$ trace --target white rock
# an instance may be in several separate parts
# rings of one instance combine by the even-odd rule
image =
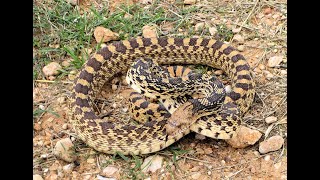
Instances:
[[[233,28],[232,31],[234,33],[239,33],[241,30],[241,28]]]
[[[287,70],[281,70],[280,73],[282,75],[287,75]]]
[[[201,134],[196,134],[195,137],[195,139],[202,140],[206,139],[206,136],[205,136]]]
[[[56,99],[58,100],[56,101],[60,104],[63,104],[64,103],[66,98],[64,97],[60,97]]]
[[[65,173],[71,173],[72,172],[74,167],[75,167],[74,163],[69,163],[71,164],[68,164],[64,166],[62,167],[64,168],[62,168]]]
[[[41,104],[39,105],[39,109],[44,110],[45,110],[45,106]]]
[[[281,56],[275,56],[271,57],[268,61],[268,67],[274,67],[278,65],[282,62],[283,57]]]
[[[93,158],[88,158],[87,161],[87,163],[92,164],[94,164],[95,163],[95,159]]]
[[[235,34],[237,35],[234,35],[233,40],[238,41],[236,42],[243,43],[244,41],[244,37],[239,34]]]
[[[97,179],[100,180],[118,180],[115,178],[108,178],[98,175],[97,174]]]
[[[250,145],[252,145],[256,143],[261,137],[262,135],[259,131],[248,128],[244,126],[240,126],[237,130],[237,133],[230,139],[229,139],[225,141],[233,147],[236,148],[244,148]]]
[[[67,125],[66,123],[62,125],[62,129],[67,130],[68,128],[68,123]]]
[[[199,22],[201,23],[197,23],[195,26],[195,31],[198,31],[204,28],[205,27],[205,23],[203,22]]]
[[[191,175],[191,178],[194,179],[199,179],[201,175],[201,173],[200,172],[196,172],[196,173]]]
[[[108,166],[107,167],[103,169],[102,174],[107,177],[112,177],[116,174],[115,173],[119,171],[119,169],[115,166],[110,165]]]
[[[48,154],[42,154],[40,157],[40,158],[45,159],[48,157]]]
[[[275,76],[271,73],[267,73],[266,76],[267,79],[271,79]]]
[[[265,161],[269,161],[271,157],[269,156],[271,155],[266,155],[264,158]]]
[[[284,140],[281,136],[277,135],[272,137],[271,137],[268,139],[264,141],[259,144],[259,152],[263,154],[266,153],[273,151],[275,151],[281,148],[284,142]]]
[[[226,93],[230,93],[232,90],[231,85],[226,85],[225,88]]]
[[[184,4],[191,5],[196,3],[196,0],[184,0]]]
[[[107,42],[113,40],[118,40],[119,38],[119,34],[113,32],[109,29],[99,26],[95,28],[94,32],[94,36],[96,40],[96,42],[100,43],[101,42]]]
[[[210,27],[209,30],[210,35],[213,36],[218,32],[217,28],[215,27]]]
[[[237,49],[241,52],[244,51],[245,48],[244,45],[239,45]]]
[[[69,67],[70,65],[70,61],[69,60],[65,60],[60,64],[64,67]]]
[[[52,76],[57,75],[61,72],[58,71],[62,69],[62,67],[56,62],[52,62],[48,64],[49,65],[44,66],[42,70],[45,76]]]
[[[143,37],[148,38],[153,38],[157,37],[157,32],[156,27],[152,26],[145,25],[144,27],[143,25],[142,32]]]
[[[112,90],[115,91],[117,90],[118,86],[114,84],[112,84]]]
[[[74,146],[72,142],[69,138],[67,138],[59,140],[56,144],[53,152],[55,156],[61,159],[66,161],[67,162],[72,162],[76,160],[77,156],[75,154]]]
[[[33,175],[33,180],[43,180],[43,179],[40,175],[36,174],[37,175]]]
[[[159,155],[152,155],[154,156],[150,156],[146,158],[141,166],[142,169],[143,167],[142,171],[148,173],[146,172],[150,172],[149,171],[153,173],[154,172],[162,167],[163,159],[163,157]]]
[[[273,116],[268,116],[270,117],[265,118],[266,123],[268,123],[269,124],[277,121],[277,117]]]

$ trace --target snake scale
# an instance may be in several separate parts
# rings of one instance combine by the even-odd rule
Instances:
[[[212,39],[194,38],[133,38],[133,39],[116,42],[104,47],[90,57],[83,67],[74,81],[74,85],[72,93],[70,97],[70,120],[79,138],[91,147],[101,152],[112,154],[119,152],[123,154],[146,154],[161,150],[175,142],[191,131],[199,133],[209,137],[220,139],[227,139],[231,138],[240,124],[242,115],[248,110],[253,101],[255,92],[254,87],[255,86],[249,64],[241,54],[232,47],[217,40]],[[95,112],[93,103],[96,96],[100,91],[103,85],[117,75],[126,73],[134,61],[141,57],[147,57],[153,59],[161,65],[184,64],[199,64],[221,69],[226,72],[231,81],[232,92],[227,93],[220,111],[212,112],[209,116],[205,116],[200,118],[186,130],[173,136],[168,135],[165,128],[167,119],[156,121],[149,121],[145,123],[135,125],[131,125],[119,122],[110,122],[99,118]]]

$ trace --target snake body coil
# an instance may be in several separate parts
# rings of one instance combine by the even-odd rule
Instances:
[[[219,41],[211,39],[193,38],[135,38],[137,39],[126,40],[114,43],[103,48],[93,55],[86,63],[76,79],[71,97],[71,101],[70,105],[71,111],[71,121],[79,137],[86,143],[98,151],[110,154],[118,152],[125,154],[146,154],[160,150],[170,145],[178,140],[185,135],[192,131],[214,138],[223,139],[228,139],[232,137],[241,122],[241,117],[249,108],[253,101],[254,95],[254,84],[249,65],[243,56],[233,48]],[[147,57],[152,59],[161,64],[199,64],[206,65],[221,69],[230,77],[231,81],[232,91],[227,93],[220,110],[213,112],[208,116],[201,117],[195,123],[191,125],[190,130],[186,130],[182,133],[174,136],[168,136],[165,127],[166,123],[166,119],[155,121],[149,121],[145,123],[136,125],[132,125],[116,122],[111,122],[100,119],[93,110],[93,102],[95,97],[105,83],[110,80],[116,75],[120,73],[125,74],[133,62],[133,61],[141,57]]]

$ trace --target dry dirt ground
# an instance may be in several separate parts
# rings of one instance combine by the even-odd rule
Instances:
[[[44,78],[34,80],[34,109],[47,109],[34,119],[33,156],[33,174],[38,174],[45,179],[97,179],[103,176],[102,170],[109,165],[114,165],[119,171],[112,177],[118,179],[246,179],[287,179],[287,83],[286,66],[287,62],[286,55],[287,48],[286,43],[286,8],[287,2],[282,0],[276,1],[256,1],[225,0],[221,1],[197,1],[194,6],[207,7],[206,11],[199,12],[193,15],[191,24],[195,26],[198,22],[205,22],[209,27],[216,23],[224,22],[231,31],[244,37],[244,42],[230,39],[230,44],[235,47],[244,46],[243,53],[249,62],[254,73],[257,95],[251,108],[243,119],[243,125],[261,132],[262,136],[256,144],[243,149],[234,149],[224,141],[207,138],[203,140],[196,139],[194,133],[189,134],[168,148],[155,153],[165,158],[162,167],[153,173],[143,173],[140,166],[144,159],[151,155],[146,155],[134,157],[122,157],[103,154],[98,152],[87,146],[78,139],[66,114],[68,110],[67,105],[72,86],[71,75],[55,81],[48,81]],[[102,113],[110,113],[125,117],[127,112],[127,100],[129,88],[122,83],[123,77],[121,77],[106,85],[97,101]],[[71,138],[75,146],[78,158],[73,169],[69,172],[64,171],[62,167],[71,164],[55,157],[52,152],[57,141],[64,138]],[[274,135],[281,135],[285,140],[283,147],[276,151],[261,155],[258,151],[260,142]],[[268,61],[276,56],[282,57],[282,62],[274,67],[268,67]],[[224,13],[216,13],[210,17],[210,6],[225,8]],[[85,9],[93,5],[99,5],[99,2],[86,0],[79,5]],[[265,123],[265,118],[270,116],[277,116],[277,121],[271,124]],[[116,7],[117,3],[110,1],[110,7]],[[111,84],[116,84],[118,88],[112,89]],[[163,5],[176,1],[168,1]],[[247,11],[239,13],[239,9]],[[203,36],[199,32],[196,36]],[[140,3],[135,1],[130,3]]]

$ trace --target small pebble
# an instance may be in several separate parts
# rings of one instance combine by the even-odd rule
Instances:
[[[218,32],[217,28],[215,27],[210,27],[209,30],[210,35],[213,36]]]
[[[284,140],[281,136],[277,135],[275,136],[273,136],[268,139],[264,141],[259,144],[259,152],[263,154],[266,153],[273,151],[275,151],[281,148],[284,142]]]
[[[116,33],[115,33],[108,29],[100,26],[99,26],[95,28],[94,32],[94,36],[96,40],[96,42],[100,43],[101,42],[108,42],[112,40],[117,40],[119,39],[119,35]]]
[[[40,158],[45,159],[48,157],[48,154],[42,154],[40,157]]]
[[[70,61],[66,60],[65,60],[60,64],[64,67],[69,67],[70,65]]]
[[[271,79],[275,76],[271,73],[268,73],[266,76],[267,79]]]
[[[244,45],[239,45],[237,49],[241,52],[243,52],[245,48]]]
[[[230,93],[232,90],[231,85],[226,85],[225,88],[226,93]]]
[[[76,140],[75,137],[71,136],[73,137],[70,138],[72,142]]]
[[[264,158],[265,161],[269,161],[271,157],[269,156],[271,155],[266,155]]]
[[[63,166],[63,168],[62,168],[65,173],[70,173],[74,170],[72,169],[76,166],[72,163],[70,164],[66,164],[68,165]]]
[[[59,104],[63,104],[65,101],[65,97],[59,97],[58,99],[57,97],[57,101]]]
[[[256,143],[261,137],[262,135],[259,131],[248,128],[244,126],[240,126],[238,130],[237,128],[237,133],[230,139],[226,140],[226,142],[232,146],[234,148],[244,148],[250,145],[252,145]]]
[[[115,91],[117,90],[118,86],[114,84],[112,84],[112,90]]]
[[[191,178],[194,179],[199,179],[201,175],[201,173],[200,172],[196,172],[196,173],[191,175]]]
[[[68,123],[67,125],[66,123],[62,125],[62,129],[67,130],[68,128]]]
[[[269,124],[277,121],[277,117],[273,116],[268,116],[270,117],[265,118],[265,122]]]
[[[195,26],[195,31],[198,31],[204,28],[205,27],[205,23],[203,22],[199,22],[201,23],[197,23]]]
[[[107,177],[114,177],[115,175],[119,170],[116,166],[110,165],[108,166],[107,167],[103,169],[102,174]]]
[[[48,168],[44,168],[43,171],[45,173],[46,173],[50,170]]]
[[[147,26],[143,26],[142,31],[142,36],[145,38],[153,38],[157,37],[157,32],[156,27],[152,26],[145,25]]]
[[[235,34],[237,35],[234,35],[233,40],[238,41],[236,42],[243,43],[244,41],[244,37],[239,34]]]
[[[88,158],[86,162],[90,164],[94,164],[95,163],[95,159],[93,158]]]
[[[45,110],[45,109],[44,105],[40,104],[39,107],[39,109],[44,110]]]
[[[43,179],[40,175],[36,174],[34,175],[33,176],[33,180],[43,180]]]
[[[127,106],[126,108],[123,108],[122,110],[123,112],[127,112],[128,110]]]
[[[232,31],[234,33],[239,33],[241,30],[241,28],[233,28]]]
[[[115,103],[113,103],[112,106],[113,108],[117,108],[117,104]]]
[[[142,172],[146,172],[146,173],[150,171],[151,172],[153,173],[162,167],[163,161],[164,158],[162,156],[158,155],[152,155],[154,156],[150,156],[146,158],[141,166],[141,167],[145,167],[142,170]]]
[[[259,66],[259,69],[264,70],[265,70],[265,66],[263,64],[259,64],[258,68]]]
[[[283,57],[281,56],[272,56],[274,57],[270,57],[269,61],[268,59],[268,65],[267,63],[268,67],[274,67],[278,65],[282,62]]]
[[[281,70],[280,73],[282,75],[287,75],[287,70]]]
[[[226,164],[225,160],[221,160],[221,164],[224,165]]]
[[[212,173],[213,172],[209,171],[206,173],[210,176]]]
[[[55,156],[67,162],[72,162],[76,160],[77,159],[77,155],[76,157],[74,146],[72,142],[69,138],[67,138],[59,140],[56,144],[53,152]]]
[[[196,0],[184,0],[184,4],[191,5],[196,3]]]
[[[58,75],[60,73],[59,69],[60,70],[63,68],[56,62],[52,62],[43,67],[42,72],[43,70],[44,75],[49,77],[50,76]]]

